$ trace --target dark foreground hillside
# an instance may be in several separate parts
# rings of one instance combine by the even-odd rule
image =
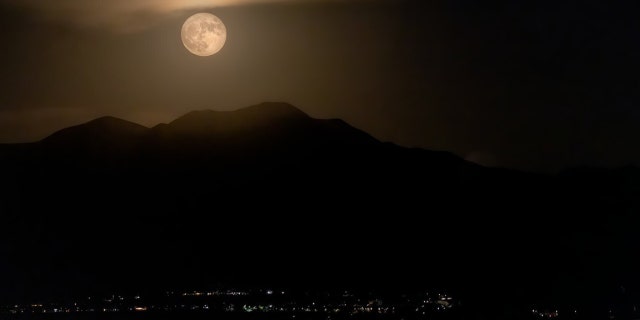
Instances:
[[[169,123],[148,128],[109,116],[60,131],[37,143],[0,146],[0,210],[2,222],[0,258],[1,293],[7,301],[94,291],[156,289],[222,284],[241,285],[275,284],[292,287],[370,287],[381,288],[448,287],[460,293],[472,305],[484,306],[498,299],[503,306],[520,306],[531,302],[574,305],[603,312],[618,301],[640,299],[640,264],[635,260],[640,245],[639,224],[640,175],[636,167],[612,170],[578,169],[551,176],[482,167],[445,152],[411,149],[381,142],[339,120],[316,120],[287,104],[267,103],[232,112],[196,111]]]

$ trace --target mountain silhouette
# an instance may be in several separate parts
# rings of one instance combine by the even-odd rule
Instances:
[[[210,131],[217,132],[249,130],[255,128],[267,127],[276,125],[289,126],[304,125],[314,120],[298,109],[291,105],[284,103],[262,103],[262,104],[234,111],[223,112],[208,110],[191,112],[173,121],[169,125],[175,130],[189,132],[206,132]]]
[[[478,166],[450,153],[407,148],[379,141],[340,120],[314,119],[287,103],[265,103],[234,111],[193,111],[171,122],[149,128],[108,116],[59,131],[38,142],[0,146],[0,167],[3,173],[0,188],[0,210],[7,231],[2,234],[0,271],[7,286],[0,294],[9,297],[103,290],[141,286],[162,288],[215,283],[310,285],[394,286],[449,285],[480,298],[491,292],[514,290],[551,299],[569,291],[577,297],[593,296],[616,281],[603,281],[584,291],[580,284],[584,278],[621,279],[640,285],[640,279],[632,276],[639,265],[633,258],[635,242],[628,241],[640,219],[637,215],[640,177],[636,168],[613,170],[572,170],[553,176]],[[595,230],[616,235],[607,238],[597,237]],[[607,261],[625,262],[613,269]],[[20,269],[9,261],[20,261]]]
[[[128,139],[143,136],[148,130],[146,127],[117,118],[107,116],[102,117],[81,125],[75,126],[58,131],[41,141],[46,144],[59,144],[57,145],[72,144],[103,143],[103,142],[116,143],[123,143]]]
[[[190,149],[195,150],[201,156],[204,149],[205,153],[218,151],[228,156],[232,150],[256,151],[261,150],[268,152],[273,152],[277,149],[284,152],[295,150],[324,147],[333,148],[342,146],[371,145],[379,143],[367,134],[350,126],[339,120],[321,120],[311,118],[293,106],[283,103],[265,103],[236,111],[222,112],[208,110],[191,112],[167,124],[161,124],[153,128],[151,140],[159,147],[168,145],[176,145],[185,150]]]

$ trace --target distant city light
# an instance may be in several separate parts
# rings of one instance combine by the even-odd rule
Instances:
[[[288,314],[292,318],[298,313],[322,314],[324,319],[334,319],[333,315],[339,315],[338,319],[343,316],[361,314],[398,315],[407,316],[411,313],[427,316],[436,312],[444,312],[457,304],[449,295],[438,294],[436,300],[419,295],[414,297],[403,295],[393,303],[386,303],[380,298],[375,298],[370,292],[361,296],[352,293],[342,292],[331,294],[311,294],[307,292],[302,295],[290,294],[290,299],[265,297],[273,295],[276,291],[269,289],[262,290],[229,290],[185,291],[179,292],[165,291],[162,299],[152,297],[113,295],[90,297],[66,304],[46,303],[0,306],[0,319],[3,314],[85,313],[143,312],[147,311],[160,312],[229,312],[274,313]],[[286,291],[277,291],[284,295]]]

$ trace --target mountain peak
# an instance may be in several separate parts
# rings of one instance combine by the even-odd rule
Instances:
[[[141,125],[125,120],[110,116],[104,116],[79,125],[63,129],[54,133],[42,141],[46,143],[67,142],[70,140],[81,140],[85,141],[98,140],[115,140],[132,136],[140,136],[146,133],[149,129]]]
[[[168,127],[181,132],[201,132],[205,131],[210,132],[233,131],[252,129],[268,126],[283,126],[296,125],[313,119],[297,108],[287,103],[275,102],[266,102],[260,104],[232,111],[225,111],[203,110],[189,112],[166,125],[155,128]]]
[[[242,109],[236,111],[252,112],[269,114],[274,117],[279,116],[297,117],[304,118],[309,118],[309,116],[305,113],[296,107],[288,103],[282,102],[264,102],[257,105],[252,106]]]
[[[111,116],[103,116],[87,122],[86,121],[85,125],[117,125],[127,123],[134,124],[134,123],[118,118]]]
[[[208,119],[224,117],[227,118],[238,116],[245,117],[249,116],[253,118],[259,117],[265,119],[292,118],[307,119],[310,117],[301,110],[290,104],[282,102],[264,102],[259,104],[239,109],[228,111],[202,110],[192,111],[178,118],[171,123],[173,123],[187,120],[192,121],[196,119]]]

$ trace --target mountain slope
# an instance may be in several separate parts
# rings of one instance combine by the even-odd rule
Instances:
[[[34,287],[39,278],[49,287],[76,290],[134,286],[184,286],[218,281],[302,285],[344,285],[365,286],[375,279],[380,286],[432,284],[495,290],[526,288],[530,294],[541,294],[551,285],[563,290],[579,287],[580,279],[606,273],[611,280],[630,275],[638,264],[631,263],[632,252],[625,241],[640,218],[628,213],[637,212],[638,180],[626,172],[572,173],[556,177],[480,167],[449,153],[405,148],[381,142],[339,120],[315,120],[289,104],[267,103],[231,112],[193,111],[167,124],[147,128],[118,119],[106,117],[60,131],[37,143],[0,147],[0,167],[4,176],[0,189],[0,212],[9,230],[0,235],[0,270],[11,269],[5,279],[15,285],[6,295]],[[1,261],[20,261],[38,276],[2,265]],[[625,230],[624,235],[601,239],[591,231]],[[614,258],[628,263],[615,271],[602,262]],[[521,274],[514,283],[508,275]],[[388,268],[381,261],[393,261]]]
[[[96,119],[81,125],[70,127],[59,131],[40,141],[45,144],[62,146],[65,145],[82,145],[108,143],[112,144],[119,143],[126,143],[129,139],[142,137],[150,130],[143,126],[117,118],[107,116]]]
[[[155,134],[165,139],[177,139],[183,142],[198,141],[234,146],[248,144],[255,144],[276,146],[281,145],[286,148],[308,146],[329,145],[366,145],[377,144],[376,140],[367,134],[350,126],[339,120],[320,120],[311,118],[296,108],[286,103],[263,103],[251,107],[229,112],[221,112],[208,110],[191,112],[167,124],[162,124],[152,128]]]

